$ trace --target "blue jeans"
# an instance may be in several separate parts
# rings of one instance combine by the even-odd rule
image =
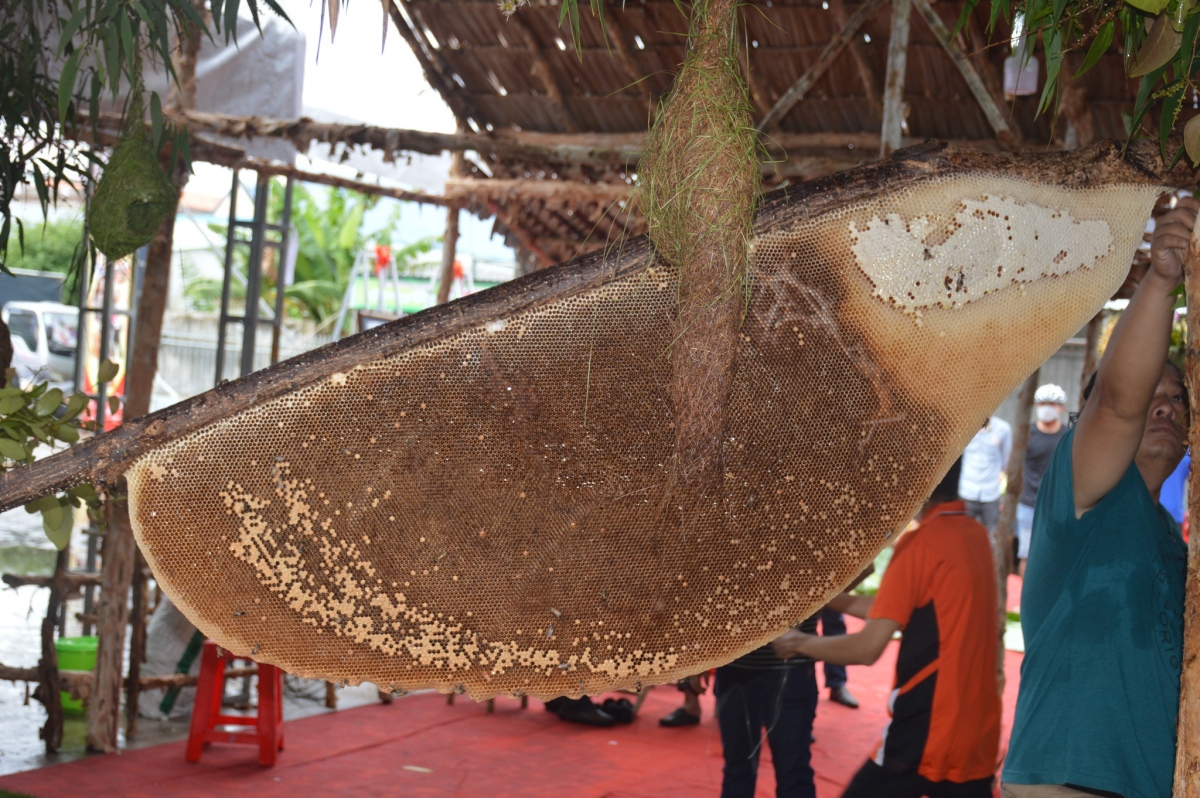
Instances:
[[[844,635],[847,631],[843,615],[838,612],[827,607],[823,607],[820,612],[821,636],[829,636]],[[825,688],[832,689],[844,686],[847,682],[847,671],[845,666],[825,662],[823,666]]]
[[[1018,559],[1028,559],[1034,516],[1034,507],[1020,503],[1017,505],[1016,520],[1016,531],[1018,539]]]
[[[814,663],[802,663],[780,670],[755,670],[726,666],[716,669],[717,716],[725,761],[721,798],[750,798],[754,795],[764,727],[775,768],[777,798],[816,798],[810,751],[812,728],[816,712],[817,688]]]

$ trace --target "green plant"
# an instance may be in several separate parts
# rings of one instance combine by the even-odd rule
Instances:
[[[67,275],[64,285],[62,299],[69,302],[77,296],[78,260],[83,251],[84,224],[81,219],[67,219],[35,225],[26,224],[23,250],[13,239],[8,242],[7,263],[11,267],[36,271],[59,273]]]
[[[34,462],[36,448],[42,444],[53,445],[57,442],[71,444],[79,440],[81,429],[94,428],[94,423],[80,424],[77,420],[89,402],[88,396],[76,393],[65,399],[62,390],[42,384],[23,389],[16,384],[14,369],[8,369],[5,374],[7,387],[0,388],[0,471]],[[99,508],[99,498],[93,486],[85,483],[71,487],[62,494],[42,497],[24,506],[28,513],[41,513],[44,533],[60,551],[67,546],[72,528],[73,509],[85,504],[93,511]],[[117,373],[118,367],[112,361],[106,360],[100,364],[98,379],[100,383],[110,381]]]
[[[223,32],[227,41],[234,37],[240,0],[210,0],[211,17],[206,16],[202,0],[0,0],[0,111],[0,127],[5,131],[0,147],[0,270],[7,270],[8,243],[15,228],[19,248],[24,244],[24,223],[10,215],[10,206],[22,184],[33,184],[44,213],[57,198],[60,184],[65,181],[84,182],[92,164],[102,160],[92,149],[76,145],[79,124],[92,126],[92,139],[98,139],[101,97],[108,92],[115,100],[138,72],[143,57],[175,79],[172,57],[176,41],[186,40],[195,32],[210,38]],[[188,158],[186,130],[173,128],[162,115],[163,99],[152,93],[149,99],[152,143],[156,151],[165,142],[172,141],[172,157]],[[263,5],[287,20],[276,0],[244,0],[256,22]]]

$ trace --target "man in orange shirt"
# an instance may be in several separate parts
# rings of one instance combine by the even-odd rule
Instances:
[[[853,778],[842,798],[990,798],[997,764],[1001,708],[996,679],[997,607],[993,559],[987,530],[966,514],[965,505],[956,498],[962,460],[956,462],[922,508],[917,528],[900,538],[875,597],[839,595],[828,606],[868,620],[862,630],[854,634],[824,638],[791,631],[773,644],[781,659],[799,655],[842,664],[874,664],[897,630],[903,630],[889,710],[892,718],[876,751]]]

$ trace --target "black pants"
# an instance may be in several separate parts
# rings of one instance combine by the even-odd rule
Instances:
[[[841,798],[962,798],[991,798],[994,777],[990,777],[961,783],[947,781],[933,782],[914,772],[899,772],[890,770],[868,760],[856,774]]]
[[[721,798],[750,798],[754,795],[763,733],[765,727],[775,769],[777,798],[815,798],[814,774],[810,762],[811,733],[816,710],[817,690],[814,663],[803,663],[777,670],[757,670],[725,666],[716,670],[717,716],[725,761]]]
[[[822,608],[820,612],[821,634],[825,636],[845,635],[847,631],[843,614],[826,607]],[[831,689],[843,686],[847,683],[847,671],[845,666],[826,662],[823,666],[825,687]]]

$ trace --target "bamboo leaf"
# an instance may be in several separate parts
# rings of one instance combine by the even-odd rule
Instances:
[[[239,0],[225,0],[225,33],[227,41],[231,36],[235,44],[237,41],[237,14],[239,6]]]
[[[152,137],[152,147],[154,152],[157,153],[161,150],[163,129],[163,116],[161,102],[159,95],[156,91],[151,93],[150,102]]]
[[[83,8],[74,13],[63,27],[57,51],[57,57],[61,58],[65,51],[66,47],[70,44],[73,37],[86,17],[86,12]]]
[[[1093,67],[1108,50],[1111,44],[1115,30],[1115,24],[1110,19],[1097,33],[1091,44],[1084,60],[1078,71],[1072,77],[1076,80]]]
[[[82,50],[75,50],[68,59],[61,74],[58,89],[58,101],[59,121],[65,124],[67,120],[67,114],[72,97],[82,54]]]

